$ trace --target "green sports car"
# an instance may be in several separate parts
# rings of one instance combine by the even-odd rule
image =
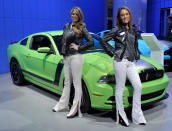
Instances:
[[[11,43],[8,47],[7,51],[10,68],[11,76],[13,83],[17,85],[23,85],[27,81],[31,82],[44,88],[48,90],[61,95],[62,93],[64,82],[63,56],[60,55],[61,49],[61,42],[63,31],[51,31],[47,32],[36,33],[28,36],[18,42]],[[115,84],[115,80],[113,68],[113,59],[104,53],[103,49],[94,47],[83,53],[84,59],[83,71],[82,76],[82,86],[83,94],[81,108],[82,112],[87,112],[90,108],[103,109],[107,109],[112,110],[115,106],[114,92]],[[154,60],[148,57],[141,56],[141,59],[136,62],[138,70],[142,83],[142,105],[148,104],[167,98],[168,94],[166,92],[167,87],[169,81],[167,76],[164,72],[164,68]],[[124,107],[127,108],[132,105],[132,99],[133,89],[129,81],[127,79],[126,84],[123,96],[124,103]],[[100,42],[94,38],[92,34],[94,42]],[[70,95],[74,94],[74,92]]]

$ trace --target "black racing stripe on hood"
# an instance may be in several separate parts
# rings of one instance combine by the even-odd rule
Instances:
[[[157,68],[155,66],[148,62],[140,59],[141,60],[136,61],[135,63],[138,69],[142,70],[153,69],[153,70],[157,70]]]

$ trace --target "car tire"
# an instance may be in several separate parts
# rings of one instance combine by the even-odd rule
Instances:
[[[82,113],[84,113],[88,112],[91,108],[91,104],[89,94],[86,86],[84,82],[82,80],[82,94],[81,103],[81,107],[80,108]],[[69,107],[71,108],[73,102],[74,96],[75,95],[74,88],[73,84],[72,83],[70,94]]]
[[[13,59],[10,64],[10,68],[11,76],[13,83],[17,85],[23,85],[25,82],[24,75],[23,77],[22,71],[18,62],[16,61],[18,60]]]

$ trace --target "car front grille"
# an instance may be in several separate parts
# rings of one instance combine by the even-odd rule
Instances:
[[[158,79],[163,77],[164,73],[164,71],[162,70],[148,69],[143,71],[139,74],[140,76],[141,82],[144,82],[153,80]]]
[[[141,97],[141,101],[149,100],[150,99],[155,98],[162,95],[165,89],[162,89],[162,90],[155,92],[147,94],[142,95]],[[131,105],[133,98],[132,96],[127,98],[129,99],[128,100]]]
[[[141,82],[145,82],[158,79],[163,77],[164,73],[164,71],[162,70],[158,70],[154,68],[149,68],[151,69],[146,69],[141,71],[141,73],[139,73],[139,74],[141,81]],[[131,85],[131,84],[128,79],[126,82],[126,85]]]

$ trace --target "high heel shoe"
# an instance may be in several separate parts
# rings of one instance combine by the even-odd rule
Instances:
[[[146,122],[138,122],[135,120],[133,120],[133,123],[140,125],[146,125]]]
[[[61,107],[58,105],[57,105],[53,107],[52,110],[54,112],[58,112],[68,110],[70,109],[66,106],[67,107]]]
[[[138,125],[146,125],[146,123],[142,122],[140,123],[136,122],[132,122]]]
[[[78,116],[78,112],[76,112],[76,113],[71,115],[67,114],[67,117],[68,119],[73,118],[77,116]]]
[[[138,117],[143,119],[138,119],[132,118],[133,123],[140,125],[146,125],[146,121],[144,117]]]
[[[67,118],[73,118],[77,116],[81,118],[82,117],[83,117],[82,113],[77,111],[76,112],[71,114],[70,111],[67,115]]]
[[[80,117],[82,117],[82,114],[79,108],[79,102],[76,107],[72,107],[70,111],[67,115],[67,118],[73,118],[77,116]]]
[[[146,123],[139,123],[139,125],[146,125]]]
[[[54,112],[58,112],[53,108],[52,111]]]
[[[53,113],[54,112],[56,112],[60,111],[58,107],[59,106],[56,106],[52,108]]]
[[[119,122],[122,126],[129,127],[129,124],[126,124],[125,122],[120,115],[119,113]]]

